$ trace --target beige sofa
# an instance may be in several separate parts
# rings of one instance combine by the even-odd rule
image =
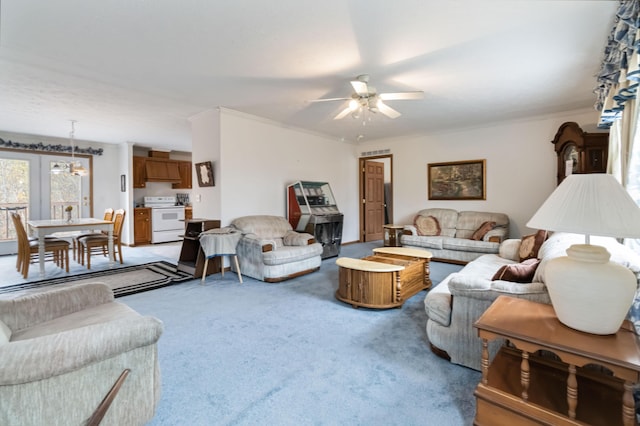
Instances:
[[[504,295],[526,299],[541,303],[551,303],[545,284],[546,263],[553,258],[566,255],[566,250],[570,245],[584,243],[584,236],[564,233],[554,233],[540,246],[537,256],[540,261],[530,282],[523,283],[501,280],[491,280],[501,266],[519,263],[521,239],[508,239],[502,243],[498,254],[484,255],[469,263],[459,272],[451,274],[429,292],[424,301],[427,318],[426,330],[428,339],[434,352],[450,358],[451,362],[478,370],[480,369],[481,343],[473,324],[498,296]],[[636,275],[640,275],[640,255],[611,238],[597,237],[591,236],[591,244],[604,245],[611,254],[611,261],[622,264],[632,270]],[[491,358],[496,353],[503,341],[498,339],[488,344]]]
[[[419,211],[415,217],[413,225],[404,225],[404,233],[401,237],[401,246],[406,247],[426,249],[431,252],[433,256],[432,260],[464,264],[475,259],[484,254],[497,254],[501,242],[509,237],[509,217],[505,214],[501,213],[466,211],[459,212],[453,209],[431,208]],[[478,240],[471,239],[477,230],[486,222],[494,222],[495,226],[487,232]],[[433,220],[432,226],[427,232],[421,231],[420,224],[429,219]]]
[[[160,394],[160,377],[157,352],[157,342],[163,330],[162,322],[154,318],[142,316],[125,305],[114,301],[112,290],[105,284],[94,283],[35,293],[13,299],[0,299],[0,425],[82,425],[89,419],[125,370],[130,370],[101,421],[100,425],[141,425],[153,418]]]

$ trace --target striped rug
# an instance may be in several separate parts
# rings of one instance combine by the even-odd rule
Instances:
[[[24,294],[56,288],[90,282],[102,282],[108,284],[113,290],[115,297],[146,291],[193,279],[192,275],[177,270],[174,264],[164,261],[158,261],[149,263],[80,274],[71,276],[23,283],[0,287],[0,298],[14,298]]]

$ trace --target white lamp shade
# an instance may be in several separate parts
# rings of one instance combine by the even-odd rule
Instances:
[[[527,223],[529,228],[589,235],[605,236],[619,238],[640,238],[640,209],[628,193],[613,176],[606,174],[576,174],[566,177]]]

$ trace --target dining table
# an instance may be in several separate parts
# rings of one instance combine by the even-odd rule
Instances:
[[[28,220],[27,223],[30,235],[38,237],[39,249],[39,265],[40,277],[45,277],[45,237],[52,234],[60,232],[85,231],[106,231],[108,236],[109,267],[113,267],[114,263],[114,253],[113,236],[114,222],[107,220],[95,218],[78,218],[69,220],[65,219],[33,220]]]

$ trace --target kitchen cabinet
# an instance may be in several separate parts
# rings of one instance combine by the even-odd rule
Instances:
[[[165,159],[146,158],[145,164],[146,182],[180,182],[181,180],[177,161]]]
[[[145,167],[146,157],[133,156],[133,188],[146,188],[146,174]]]
[[[188,221],[193,218],[192,207],[188,207],[190,206],[186,207],[185,208],[185,221]]]
[[[134,208],[134,245],[143,244],[149,244],[151,241],[151,208]]]
[[[192,189],[192,162],[188,161],[177,161],[177,164],[180,178],[180,182],[171,184],[173,189]]]

